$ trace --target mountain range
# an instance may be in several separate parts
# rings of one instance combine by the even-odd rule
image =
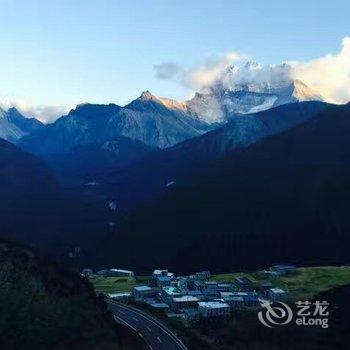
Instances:
[[[333,254],[338,245],[327,244],[330,233],[346,241],[347,221],[343,218],[348,167],[346,135],[348,124],[349,106],[336,106],[324,102],[321,96],[301,82],[287,80],[274,83],[249,84],[243,82],[232,85],[222,79],[184,103],[155,96],[146,91],[124,107],[113,104],[81,104],[48,126],[25,117],[14,108],[1,111],[0,133],[8,140],[0,143],[2,210],[0,225],[4,232],[32,242],[63,246],[79,246],[84,253],[81,257],[86,265],[121,264],[137,269],[166,264],[173,269],[184,271],[190,262],[197,268],[209,267],[222,270],[234,267],[255,267],[262,264],[296,259],[306,263],[329,263],[332,256],[339,256],[339,262],[346,260],[343,253]],[[314,253],[304,250],[297,254],[295,246],[298,242],[310,247],[318,232],[323,232]],[[113,249],[122,246],[124,251],[116,256]],[[221,245],[226,247],[221,256],[216,255]],[[254,255],[248,259],[247,251],[250,247]],[[183,263],[176,260],[179,253],[183,258]],[[283,245],[288,240],[289,248]],[[278,246],[278,253],[272,249]]]
[[[61,117],[55,122],[22,138],[19,143],[22,148],[36,154],[44,154],[67,153],[77,146],[106,142],[118,136],[122,136],[139,141],[150,147],[167,148],[185,140],[201,135],[236,116],[256,112],[292,102],[315,100],[322,100],[321,96],[315,93],[300,81],[291,81],[276,87],[258,85],[238,86],[228,89],[219,84],[214,85],[207,93],[197,93],[190,101],[180,102],[165,98],[159,98],[153,95],[148,91],[143,92],[140,97],[123,107],[113,104],[105,105],[83,104],[79,105],[66,116]]]
[[[118,198],[118,208],[129,210],[137,205],[152,202],[169,191],[169,187],[175,187],[187,181],[189,175],[201,174],[202,168],[231,152],[247,147],[267,137],[292,128],[314,117],[321,112],[333,106],[322,102],[315,101],[289,104],[253,114],[237,116],[222,126],[201,136],[187,140],[167,149],[157,150],[138,158],[123,167],[112,165],[106,171],[85,173],[83,185],[87,181],[96,183],[89,189],[99,196]],[[75,183],[79,182],[76,177]]]
[[[199,175],[190,171],[182,181],[170,186],[160,199],[147,207],[140,208],[124,219],[117,233],[110,236],[95,250],[103,252],[104,256],[97,254],[96,261],[113,261],[147,271],[152,266],[163,265],[175,270],[186,272],[206,267],[214,271],[250,269],[282,262],[287,262],[299,265],[338,264],[349,262],[348,252],[350,223],[347,215],[350,190],[349,180],[350,170],[350,147],[348,135],[350,131],[350,104],[343,106],[331,106],[299,125],[283,132],[263,139],[247,147],[230,152],[215,160],[202,164]],[[117,257],[113,259],[111,249],[120,245],[125,248]]]
[[[264,84],[243,84],[227,87],[222,82],[214,84],[208,91],[196,94],[191,100],[180,102],[166,98],[158,98],[146,90],[135,100],[123,107],[113,104],[106,105],[86,104],[79,105],[67,115],[60,118],[55,122],[26,134],[17,141],[18,146],[27,151],[41,156],[53,166],[56,172],[64,181],[83,182],[94,182],[100,177],[144,156],[147,152],[170,148],[187,140],[192,144],[190,153],[193,154],[194,148],[202,148],[201,143],[207,140],[206,133],[215,130],[228,123],[230,125],[219,143],[232,142],[238,147],[297,124],[301,121],[303,117],[276,118],[275,125],[264,126],[264,120],[255,117],[257,112],[281,105],[311,100],[322,101],[322,97],[301,82],[289,80],[278,85]],[[119,150],[116,157],[116,146]],[[179,146],[185,150],[187,146]],[[204,138],[197,138],[204,134]],[[210,132],[208,138],[212,138]],[[122,143],[122,147],[117,146]]]
[[[41,154],[67,153],[77,146],[108,141],[118,136],[122,136],[142,142],[151,147],[158,147],[163,148],[171,146],[186,139],[202,134],[210,129],[210,126],[186,114],[181,110],[171,105],[167,107],[162,101],[145,90],[140,97],[124,107],[118,106],[114,104],[104,105],[83,104],[79,105],[66,116],[59,118],[56,122],[37,132],[23,138],[20,142],[20,146],[34,153]]]

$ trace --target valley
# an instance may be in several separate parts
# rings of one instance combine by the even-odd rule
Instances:
[[[127,316],[129,311],[138,311],[166,325],[178,335],[189,349],[228,349],[234,346],[239,348],[252,347],[256,344],[268,349],[284,344],[292,346],[291,334],[297,334],[299,339],[309,347],[326,349],[330,346],[345,346],[347,340],[341,335],[345,330],[344,326],[350,317],[342,308],[350,283],[350,268],[346,266],[338,266],[294,268],[281,265],[268,270],[230,273],[209,276],[211,272],[205,271],[186,276],[176,276],[164,269],[171,278],[171,287],[163,285],[165,281],[156,274],[161,270],[154,270],[153,276],[115,277],[102,276],[99,271],[88,277],[93,284],[96,292],[104,294],[115,308],[119,319],[125,318],[149,340],[161,348],[162,344],[152,337],[153,332],[140,325],[140,320]],[[297,318],[299,301],[317,302],[317,300],[327,301],[327,306],[329,328],[298,326],[294,323],[280,325],[273,329],[269,329],[260,323],[257,316],[263,307],[253,302],[253,295],[258,295],[260,303],[272,296],[266,290],[283,291],[287,296],[281,296],[273,302],[283,301],[290,306]],[[204,300],[210,300],[214,298],[212,304],[230,305],[231,311],[229,315],[213,314],[209,316],[202,314],[201,305]],[[250,286],[236,283],[244,278],[251,282]],[[199,314],[191,299],[195,295],[198,302]],[[251,295],[243,304],[239,300],[246,296]],[[135,294],[142,288],[145,290],[144,295]],[[329,334],[335,335],[329,341],[325,341]],[[323,339],[322,345],[315,339]],[[172,294],[165,294],[172,288]],[[146,293],[146,284],[150,288]],[[155,302],[156,297],[159,301]]]
[[[350,44],[349,23],[350,1],[277,1],[191,0],[75,1],[15,0],[1,2],[0,109],[0,350],[350,350],[350,214]]]

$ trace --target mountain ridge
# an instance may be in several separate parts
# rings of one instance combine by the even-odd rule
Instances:
[[[40,129],[44,128],[44,124],[38,120],[34,118],[27,118],[22,115],[15,107],[12,107],[7,110],[0,108],[0,138],[1,138],[14,143],[24,136]]]
[[[227,154],[222,158],[202,169],[200,177],[193,177],[182,183],[170,187],[165,195],[157,203],[135,210],[122,224],[115,234],[109,237],[108,246],[123,245],[127,254],[112,255],[104,245],[106,261],[116,264],[131,264],[133,268],[148,268],[161,264],[177,271],[186,273],[189,265],[193,269],[208,268],[219,272],[229,269],[254,269],[258,267],[272,265],[282,261],[306,265],[329,264],[342,264],[348,262],[348,251],[350,222],[347,215],[349,198],[350,146],[347,135],[350,131],[350,104],[329,108],[305,122],[279,134],[270,136],[254,144]],[[99,255],[96,260],[105,261]],[[332,142],[324,142],[327,137]]]
[[[76,109],[70,111],[68,115],[60,118],[52,124],[48,125],[45,129],[23,138],[18,144],[23,148],[34,153],[65,153],[73,147],[90,143],[101,142],[108,140],[116,136],[123,136],[140,141],[149,146],[163,148],[171,146],[179,142],[210,130],[210,126],[191,117],[176,109],[168,109],[158,98],[146,92],[123,108],[114,104],[104,105],[88,104],[78,105]]]

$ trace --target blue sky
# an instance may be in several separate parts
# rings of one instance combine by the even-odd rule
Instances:
[[[152,0],[117,1],[97,0],[60,0],[34,0],[30,1],[0,0],[1,9],[0,34],[2,46],[0,58],[0,95],[22,100],[32,104],[65,105],[71,107],[80,102],[114,102],[122,104],[139,95],[142,90],[148,89],[159,95],[180,98],[186,97],[190,91],[172,81],[156,79],[153,66],[165,62],[175,62],[185,67],[192,67],[210,55],[221,55],[234,51],[248,54],[263,63],[278,63],[284,60],[306,61],[339,51],[342,38],[350,34],[349,18],[350,12],[350,0],[323,1],[309,0],[280,1],[270,0],[260,1]]]

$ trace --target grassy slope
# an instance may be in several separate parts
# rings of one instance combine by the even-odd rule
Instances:
[[[135,284],[135,280],[122,277],[95,277],[90,279],[94,286],[96,293],[113,293],[126,292],[130,291]]]
[[[283,288],[289,291],[292,300],[306,300],[310,299],[319,293],[338,287],[350,284],[350,267],[336,267],[331,266],[327,267],[315,267],[299,268],[297,274],[293,276],[276,278],[271,280],[274,286]],[[248,277],[257,285],[262,281],[261,277],[255,273],[251,273],[239,274],[236,273],[232,274],[213,275],[213,279],[220,281],[232,281],[235,276],[240,275],[245,275]]]
[[[95,277],[90,279],[90,281],[94,286],[96,293],[112,293],[129,292],[135,284],[139,284],[146,283],[148,279],[147,277],[137,277],[137,279],[132,278],[118,277]]]

